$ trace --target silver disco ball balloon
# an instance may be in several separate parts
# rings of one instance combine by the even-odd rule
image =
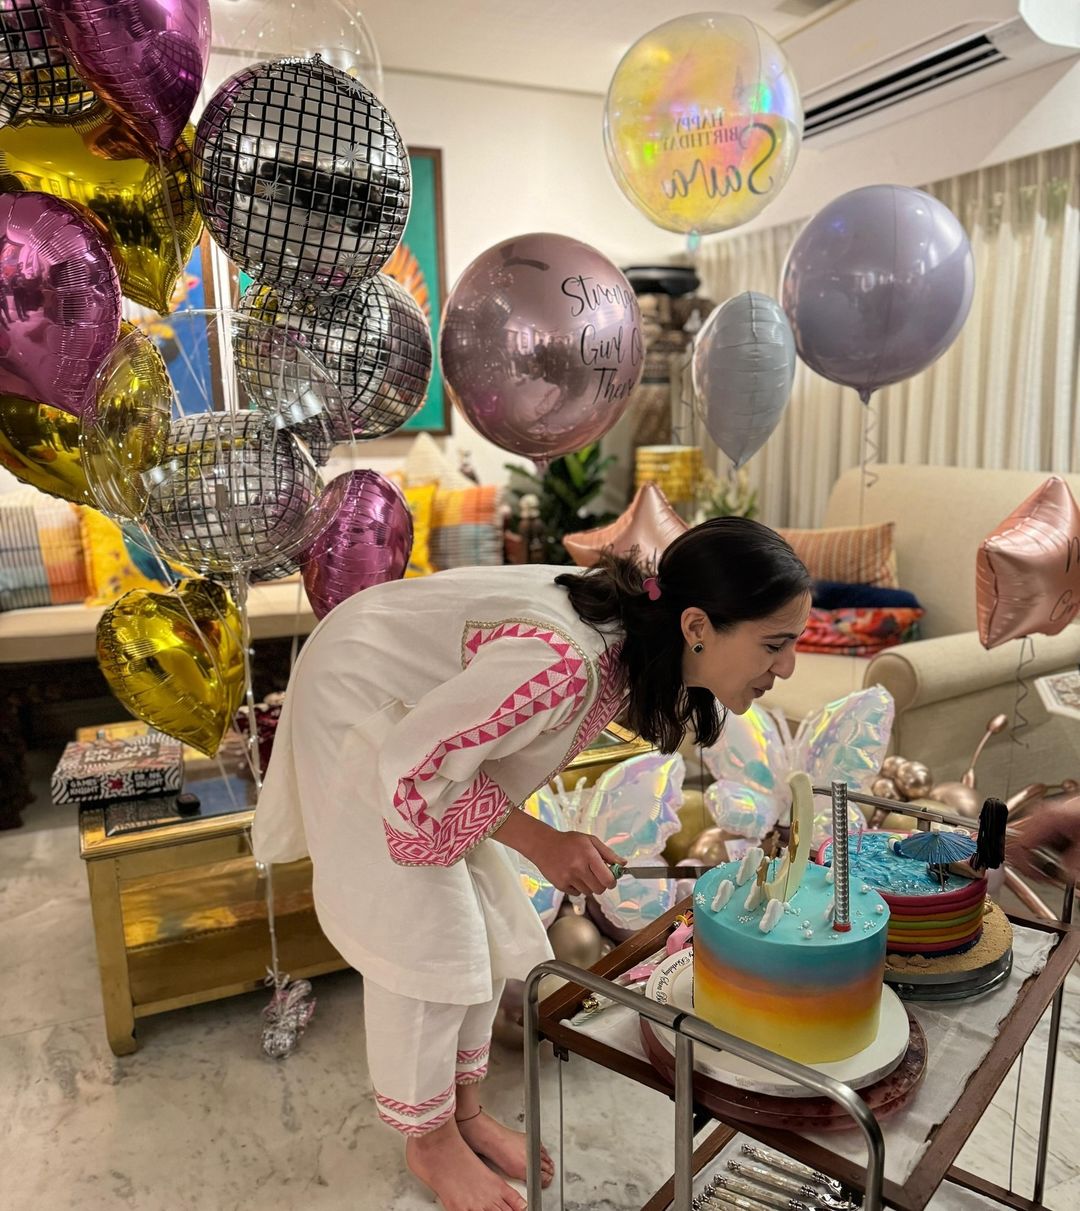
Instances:
[[[239,380],[257,407],[285,418],[304,415],[305,438],[316,447],[315,429],[336,442],[376,438],[397,430],[422,407],[432,370],[432,347],[427,319],[406,288],[380,273],[336,294],[289,300],[267,286],[252,284],[241,300],[234,342],[234,354]],[[300,373],[293,383],[281,349],[301,351],[317,364],[340,398],[332,398],[321,416],[300,405],[306,389],[305,370],[298,353],[292,358]],[[335,394],[322,391],[324,399]]]
[[[212,97],[197,127],[194,150],[194,183],[197,202],[208,229],[233,260],[259,282],[305,295],[337,291],[378,271],[399,243],[408,217],[412,178],[407,151],[388,111],[368,87],[317,57],[310,59],[286,59],[245,68],[229,79]]]
[[[276,429],[270,419],[257,412],[202,413],[173,420],[161,463],[145,476],[148,486],[145,520],[155,541],[167,557],[202,573],[223,574],[245,573],[256,568],[283,567],[311,539],[315,518],[314,507],[323,487],[312,458],[288,431]]]

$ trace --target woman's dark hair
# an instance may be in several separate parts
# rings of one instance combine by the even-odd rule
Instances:
[[[685,643],[681,625],[682,612],[691,607],[703,609],[715,629],[725,631],[740,622],[763,619],[812,587],[810,575],[783,537],[763,524],[740,517],[713,518],[685,532],[665,550],[655,571],[634,559],[606,553],[595,567],[585,572],[560,574],[555,582],[567,590],[577,615],[598,629],[619,628],[626,634],[620,656],[628,681],[627,723],[635,732],[668,753],[678,748],[690,727],[703,746],[716,742],[724,720],[714,695],[703,687],[685,687],[681,673]],[[644,584],[652,574],[657,578],[651,597]]]

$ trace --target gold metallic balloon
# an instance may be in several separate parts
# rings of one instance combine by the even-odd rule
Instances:
[[[893,780],[901,794],[905,799],[909,800],[922,797],[928,794],[933,786],[933,778],[929,770],[924,764],[914,761],[907,761],[902,764],[893,776]]]
[[[95,501],[84,473],[79,443],[81,426],[79,418],[64,410],[11,395],[0,395],[0,464],[21,480],[50,495],[79,504],[93,505]]]
[[[589,968],[601,958],[601,935],[593,922],[585,916],[574,914],[559,917],[549,928],[548,936],[556,958],[582,968]]]
[[[194,131],[190,127],[167,156],[142,143],[117,115],[104,106],[66,126],[35,122],[0,129],[0,190],[45,192],[67,202],[78,204],[108,235],[123,294],[135,302],[164,313],[170,311],[172,295],[203,229],[191,185],[191,145]]]
[[[241,623],[238,611],[224,589],[209,580],[189,579],[181,581],[171,594],[134,590],[124,595],[104,613],[97,627],[97,653],[100,667],[113,693],[135,717],[213,757],[240,704],[245,686]]]
[[[711,818],[704,804],[702,792],[690,789],[683,789],[683,803],[677,809],[680,825],[679,832],[668,838],[663,851],[663,859],[671,866],[686,858],[689,847],[702,830],[709,825]]]
[[[937,805],[944,805],[957,814],[968,818],[977,819],[981,811],[983,799],[975,789],[957,781],[941,783],[928,792],[928,798]]]
[[[154,342],[131,324],[123,320],[119,340],[98,373],[96,403],[84,419],[82,441],[84,472],[97,506],[111,518],[139,520],[144,513],[149,490],[142,476],[162,463],[168,440],[173,389],[168,370]]]
[[[728,861],[728,853],[726,848],[724,831],[716,826],[706,829],[698,835],[688,849],[686,857],[705,866],[715,866]]]

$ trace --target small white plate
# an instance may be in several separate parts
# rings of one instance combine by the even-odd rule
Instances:
[[[877,1038],[869,1047],[843,1060],[810,1065],[815,1070],[856,1088],[867,1087],[892,1072],[904,1057],[909,1044],[910,1028],[907,1012],[898,996],[889,987],[883,986],[880,1022]],[[735,1055],[697,1044],[695,1048],[695,1069],[715,1080],[740,1089],[782,1097],[801,1098],[814,1095],[804,1087]],[[685,949],[666,959],[655,970],[645,990],[645,994],[660,1003],[693,1012],[693,950]],[[676,1036],[667,1028],[654,1025],[655,1035],[660,1044],[674,1056]]]

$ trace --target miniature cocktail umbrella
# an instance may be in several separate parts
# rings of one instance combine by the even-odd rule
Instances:
[[[895,851],[903,857],[924,860],[931,869],[937,868],[942,887],[945,883],[944,870],[950,863],[962,861],[971,857],[976,851],[976,841],[969,835],[963,832],[919,831],[893,844]]]

